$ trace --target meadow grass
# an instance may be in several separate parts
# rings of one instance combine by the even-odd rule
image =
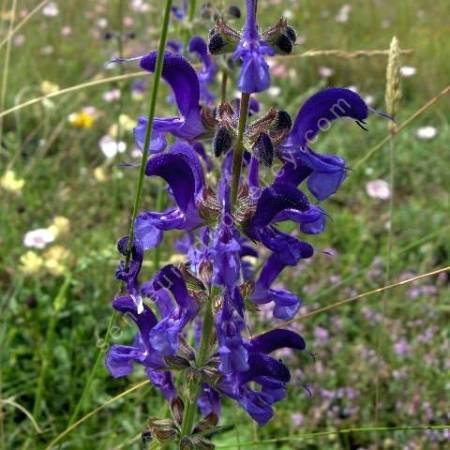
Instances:
[[[113,275],[118,259],[114,243],[127,232],[135,191],[138,160],[132,156],[132,134],[123,127],[120,138],[127,142],[129,150],[108,161],[99,150],[99,140],[122,113],[134,118],[146,112],[148,89],[143,100],[132,100],[132,79],[99,85],[52,98],[4,116],[0,158],[0,178],[9,169],[26,182],[19,193],[1,189],[0,238],[1,376],[0,444],[4,449],[44,448],[78,418],[91,414],[61,440],[61,448],[88,449],[142,448],[138,437],[150,416],[163,412],[163,402],[150,385],[144,384],[125,396],[120,394],[145,379],[141,371],[126,379],[112,379],[100,363],[81,405],[79,401],[98,354],[108,348],[104,338],[111,316],[110,302],[119,287]],[[243,412],[226,402],[222,423],[240,425],[216,439],[218,446],[290,449],[334,449],[379,448],[444,449],[448,443],[448,430],[426,428],[448,425],[449,277],[444,273],[386,291],[384,299],[380,293],[290,324],[304,336],[311,354],[279,355],[289,360],[294,380],[287,399],[276,408],[276,418],[265,428],[257,429]],[[395,171],[394,208],[390,211],[389,202],[367,196],[366,183],[377,179],[390,180],[389,144],[381,146],[366,160],[365,155],[388,135],[387,122],[372,115],[368,134],[347,122],[333,125],[333,131],[322,136],[315,148],[345,157],[352,171],[340,191],[326,206],[330,219],[326,233],[311,240],[319,250],[313,259],[301,265],[283,282],[304,298],[303,315],[386,284],[388,226],[393,227],[389,278],[394,282],[449,265],[449,204],[448,181],[450,125],[448,96],[443,97],[395,137],[393,144]],[[0,47],[0,73],[8,72],[4,92],[4,110],[43,94],[43,80],[65,87],[119,74],[119,68],[105,69],[105,63],[120,50],[114,40],[103,40],[103,32],[120,29],[125,18],[124,30],[136,32],[136,38],[123,42],[126,57],[154,49],[159,37],[160,7],[150,0],[151,11],[144,14],[131,10],[129,2],[77,0],[59,3],[59,14],[52,18],[38,12],[11,37],[8,62],[8,44]],[[285,10],[292,13],[291,21],[305,41],[295,52],[317,49],[387,49],[393,34],[399,38],[401,47],[414,49],[414,53],[403,57],[403,63],[417,68],[417,75],[402,80],[404,94],[397,119],[400,124],[448,84],[449,62],[448,0],[424,0],[348,2],[352,7],[346,23],[335,21],[343,1],[262,1],[261,23],[268,25]],[[372,95],[375,107],[383,110],[386,56],[346,60],[334,57],[288,58],[274,62],[283,76],[273,78],[280,91],[259,96],[264,104],[274,103],[294,114],[305,97],[325,85],[356,86],[363,95]],[[44,268],[30,275],[21,270],[26,231],[49,226],[56,215],[70,219],[70,230],[38,255],[58,244],[70,253],[64,272],[56,276]],[[98,116],[90,129],[73,128],[67,116],[88,106],[96,106]],[[112,341],[131,341],[133,331],[125,319],[118,317],[111,329]],[[145,180],[142,207],[152,209],[162,188],[157,182]],[[12,27],[9,12],[14,2],[3,0],[1,7],[0,43]],[[417,127],[431,125],[439,131],[433,140],[419,140],[416,135]],[[37,2],[18,0],[16,24],[26,16],[21,10],[32,11]],[[157,257],[162,262],[168,261],[173,249],[168,238]],[[105,102],[104,93],[120,87],[122,101]],[[325,66],[335,70],[330,80],[319,78],[318,70]],[[172,108],[164,102],[168,90],[161,86],[159,111]],[[267,320],[253,324],[261,331],[272,326]],[[155,267],[146,264],[143,275],[150,277]],[[62,28],[70,26],[71,35],[62,36]],[[132,66],[123,68],[127,73],[137,70]]]

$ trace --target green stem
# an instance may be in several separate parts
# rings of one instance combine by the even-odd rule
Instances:
[[[12,0],[12,8],[11,6],[12,19],[10,22],[7,35],[9,38],[6,44],[5,57],[3,67],[3,71],[1,87],[0,100],[0,111],[4,110],[7,89],[9,76],[10,60],[11,53],[12,33],[14,26],[16,16],[17,4],[17,0]],[[3,441],[4,436],[3,429],[3,415],[0,408],[0,430],[1,440]],[[0,116],[0,145],[1,147],[3,136],[3,118],[4,117]]]
[[[197,367],[202,368],[208,360],[211,342],[213,334],[213,326],[214,322],[212,306],[213,296],[214,295],[210,294],[207,301],[203,322],[200,346],[197,359]],[[189,435],[191,432],[193,427],[197,405],[197,399],[200,387],[201,380],[197,378],[194,378],[188,381],[187,389],[188,395],[183,416],[181,435],[183,437]]]
[[[61,307],[64,302],[65,295],[70,284],[70,277],[67,277],[59,290],[54,302],[54,310],[47,328],[45,342],[46,346],[42,353],[42,360],[39,377],[36,388],[32,415],[37,419],[40,412],[47,369],[49,367],[51,360],[51,352],[54,348],[53,341],[54,343],[56,325]]]
[[[104,348],[108,343],[112,328],[116,318],[116,312],[114,311],[110,318],[103,342],[102,348],[100,348],[97,354],[95,361],[81,395],[77,404],[74,411],[71,416],[68,423],[68,427],[72,426],[75,422],[89,392],[93,381],[97,372],[98,367],[100,363],[103,359],[103,352]]]
[[[195,16],[196,8],[196,0],[190,0],[189,5],[189,11],[188,18],[190,23],[192,23]]]
[[[144,144],[135,198],[129,230],[129,236],[127,248],[126,263],[125,265],[128,269],[131,253],[132,243],[134,239],[134,224],[140,207],[146,163],[149,155],[149,146],[151,138],[156,107],[156,103],[162,71],[164,59],[164,50],[166,46],[170,17],[172,0],[166,0],[162,27],[154,78],[152,90],[150,99],[148,115],[148,121],[144,140]]]
[[[124,32],[123,25],[124,7],[123,0],[119,0],[117,14],[117,28],[118,32],[116,37],[117,45],[118,56],[121,60],[124,56],[124,41],[123,36]],[[123,111],[123,95],[121,95],[118,101],[117,116],[116,127],[117,125],[116,136],[116,146],[118,147],[122,134],[120,119]],[[122,75],[124,74],[124,65],[119,63],[119,74]],[[121,82],[119,81],[114,84],[117,89],[121,89]]]
[[[226,70],[224,69],[222,72],[221,94],[221,102],[222,104],[225,103],[226,99],[227,87],[228,78],[228,74]]]
[[[55,330],[59,315],[59,313],[65,302],[66,293],[71,281],[70,277],[67,277],[58,292],[53,304],[53,311],[47,329],[45,340],[45,347],[40,354],[42,359],[39,373],[39,377],[36,386],[32,416],[39,421],[39,417],[45,384],[45,381],[48,367],[50,366],[52,353],[50,351],[54,348]],[[27,438],[22,447],[22,449],[28,448],[31,442],[31,438]]]
[[[244,148],[243,142],[245,129],[248,116],[250,93],[242,93],[241,97],[237,141],[233,156],[232,176],[231,195],[231,199],[232,207],[234,207],[236,203],[238,192],[241,173]]]

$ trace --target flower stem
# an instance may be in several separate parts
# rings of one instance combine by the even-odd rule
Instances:
[[[227,90],[228,74],[226,70],[224,69],[222,72],[221,94],[221,102],[222,104],[225,103],[226,99]]]
[[[209,294],[205,309],[205,314],[203,320],[201,339],[197,360],[197,367],[200,368],[204,366],[208,359],[211,341],[212,340],[214,320],[213,318],[212,303],[213,295]],[[186,399],[183,417],[181,435],[183,437],[188,435],[191,433],[194,422],[195,415],[197,407],[197,398],[199,393],[201,381],[197,376],[188,381],[187,386],[188,399]]]
[[[126,263],[125,265],[128,269],[131,253],[132,243],[134,239],[134,225],[140,205],[142,194],[143,183],[145,172],[145,168],[149,153],[149,146],[152,134],[153,122],[155,115],[157,95],[159,88],[163,65],[164,57],[164,50],[166,46],[171,10],[172,0],[166,0],[162,27],[154,78],[150,99],[148,115],[148,121],[146,130],[139,174],[137,185],[136,194],[133,207],[129,230],[129,236],[127,248]]]
[[[190,0],[189,5],[189,9],[188,18],[190,23],[192,23],[195,16],[196,8],[196,0]]]
[[[244,148],[243,141],[249,107],[250,93],[242,93],[241,98],[240,105],[239,120],[237,141],[233,156],[232,176],[231,195],[231,201],[232,207],[234,207],[237,199],[238,192],[241,173]]]

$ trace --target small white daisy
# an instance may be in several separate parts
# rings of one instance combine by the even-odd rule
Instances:
[[[42,10],[42,14],[47,17],[54,17],[58,16],[59,12],[59,10],[58,5],[54,2],[49,2]]]
[[[366,191],[369,197],[382,200],[386,200],[390,198],[391,194],[390,185],[384,180],[379,179],[371,181],[366,184]]]
[[[400,67],[400,75],[405,78],[408,78],[413,76],[417,73],[417,69],[415,67],[409,66],[404,66]]]
[[[40,228],[38,229],[32,230],[28,232],[24,235],[23,242],[24,246],[31,248],[42,249],[46,247],[50,243],[54,241],[55,237],[54,233],[50,229],[46,228]]]
[[[436,137],[438,132],[436,128],[432,126],[425,126],[417,129],[416,134],[417,138],[424,140],[430,140]]]
[[[111,159],[115,157],[118,153],[122,153],[126,151],[126,143],[122,141],[117,142],[114,138],[108,135],[105,135],[100,139],[99,144],[100,149],[104,155],[107,159]]]

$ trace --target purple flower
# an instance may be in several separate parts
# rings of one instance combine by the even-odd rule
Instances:
[[[178,347],[179,338],[183,329],[187,323],[193,320],[197,313],[199,308],[197,303],[189,294],[184,280],[180,271],[175,266],[169,265],[163,268],[155,277],[152,281],[143,288],[143,292],[147,296],[154,298],[159,308],[161,319],[151,330],[149,334],[149,340],[153,348],[165,356],[176,354]],[[170,299],[174,300],[173,304]]]
[[[359,125],[364,126],[368,113],[368,108],[363,99],[357,94],[349,89],[331,88],[322,91],[309,98],[303,105],[298,114],[288,138],[278,149],[280,157],[285,163],[275,181],[297,185],[307,179],[308,188],[318,200],[324,200],[336,192],[346,175],[345,161],[336,155],[319,155],[308,146],[321,130],[328,129],[333,121],[340,118],[347,117],[355,120]]]
[[[237,48],[233,54],[233,58],[243,60],[238,83],[238,87],[241,92],[248,93],[252,93],[261,92],[269,88],[271,79],[268,65],[265,60],[265,56],[274,54],[272,47],[261,40],[258,31],[258,27],[256,21],[256,0],[246,0],[247,11],[246,20],[242,36]]]
[[[239,402],[252,418],[261,425],[267,423],[273,415],[272,404],[285,398],[287,384],[290,379],[290,372],[283,363],[269,356],[271,352],[285,347],[300,350],[305,348],[304,340],[297,334],[289,330],[275,329],[254,338],[245,344],[247,355],[247,369],[226,376],[219,386],[221,392]],[[255,383],[260,386],[259,390],[252,389],[250,383]]]
[[[153,243],[159,243],[155,236],[161,230],[168,230],[177,229],[190,230],[202,224],[202,220],[199,215],[197,204],[198,199],[201,195],[204,185],[204,176],[202,167],[196,152],[190,145],[178,142],[171,147],[170,151],[150,158],[147,163],[146,176],[159,176],[167,182],[177,206],[170,208],[163,212],[143,212],[138,215],[135,224],[135,232],[136,238],[142,241],[145,249],[151,248]]]
[[[198,73],[198,77],[200,85],[200,98],[205,104],[210,105],[214,103],[215,95],[209,91],[208,85],[212,83],[214,80],[218,70],[217,66],[209,54],[206,41],[199,36],[194,36],[189,43],[189,50],[191,53],[195,53],[198,58],[203,65],[201,69]]]
[[[172,6],[171,10],[175,18],[180,21],[184,19],[186,16],[188,9],[188,0],[182,0],[181,5],[182,6]]]
[[[303,226],[313,223],[316,224],[323,220],[323,212],[316,207],[310,205],[306,196],[294,186],[284,183],[279,182],[263,190],[258,200],[256,212],[245,230],[246,234],[251,238],[260,241],[273,252],[277,254],[279,260],[288,265],[296,265],[300,259],[312,256],[313,251],[310,245],[276,229],[273,225],[278,222],[286,220],[294,220],[298,222]]]
[[[129,295],[116,298],[113,303],[113,308],[130,318],[134,321],[138,328],[139,332],[131,346],[115,344],[111,346],[107,353],[105,363],[111,375],[117,378],[129,375],[133,370],[134,363],[138,363],[144,366],[147,374],[149,378],[156,387],[162,391],[167,400],[172,400],[177,395],[172,380],[171,374],[165,370],[166,366],[162,353],[153,347],[150,341],[150,335],[153,329],[157,324],[157,319],[150,309],[145,304],[140,314],[132,297]]]
[[[271,289],[270,287],[287,264],[282,261],[277,254],[272,254],[265,264],[255,285],[255,290],[251,297],[252,301],[257,304],[265,304],[270,302],[274,302],[275,306],[273,313],[273,317],[284,320],[289,320],[294,317],[301,305],[301,300],[294,294],[288,290],[280,289]]]
[[[244,345],[244,341],[241,334],[245,327],[243,315],[243,300],[238,288],[235,288],[232,292],[226,291],[224,297],[224,303],[222,308],[217,317],[216,324],[217,334],[219,346],[219,353],[221,360],[220,370],[225,374],[231,374],[248,370],[248,351]]]
[[[200,96],[200,91],[199,80],[197,74],[191,65],[181,55],[165,52],[164,59],[162,77],[170,86],[173,92],[180,116],[165,118],[156,117],[153,122],[152,138],[150,144],[150,150],[153,152],[161,152],[167,147],[166,133],[171,134],[177,138],[191,142],[205,131],[201,118],[201,108],[199,104]],[[147,117],[140,117],[137,125],[134,130],[134,135],[136,144],[139,148],[143,149],[147,124]],[[145,71],[154,72],[156,64],[157,52],[153,52],[141,58],[140,59],[140,65]]]

